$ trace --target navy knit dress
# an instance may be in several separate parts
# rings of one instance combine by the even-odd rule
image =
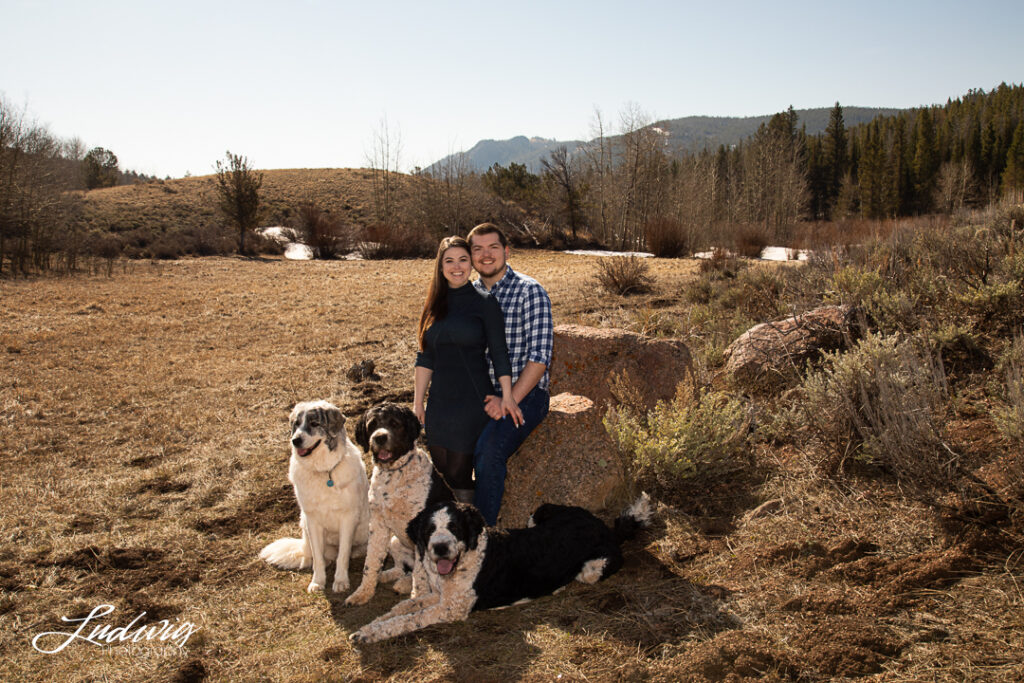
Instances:
[[[447,292],[448,312],[444,318],[433,323],[424,334],[424,350],[417,354],[416,365],[433,370],[427,399],[425,427],[428,445],[438,446],[460,453],[472,453],[478,438],[489,418],[484,410],[484,396],[496,393],[489,376],[487,358],[488,351],[495,368],[495,376],[511,375],[504,329],[504,318],[499,305],[491,294],[480,292],[470,283]]]

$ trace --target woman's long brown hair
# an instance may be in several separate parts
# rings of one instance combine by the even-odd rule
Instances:
[[[424,350],[424,336],[427,329],[436,321],[443,319],[447,313],[447,301],[448,283],[443,274],[443,255],[449,249],[455,247],[461,248],[470,253],[469,243],[463,238],[459,236],[452,236],[442,239],[438,249],[433,276],[428,288],[418,327],[418,339],[420,351]]]

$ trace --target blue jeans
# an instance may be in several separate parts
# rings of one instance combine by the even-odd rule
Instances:
[[[507,470],[506,463],[536,426],[546,417],[549,409],[549,391],[535,387],[519,404],[525,423],[517,428],[509,417],[489,421],[478,440],[474,452],[475,484],[475,505],[483,515],[488,525],[495,525],[503,496]]]

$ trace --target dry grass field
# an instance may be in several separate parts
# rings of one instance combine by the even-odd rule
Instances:
[[[296,401],[327,397],[353,416],[379,399],[411,400],[414,325],[430,266],[428,261],[291,262],[280,259],[208,258],[162,263],[131,262],[110,276],[0,281],[0,679],[12,681],[590,680],[1009,681],[1024,677],[1024,572],[1022,552],[964,530],[884,478],[825,478],[810,471],[793,447],[754,446],[758,466],[753,476],[708,491],[686,509],[661,504],[656,525],[627,547],[624,570],[598,586],[572,585],[558,595],[502,610],[474,613],[466,623],[438,626],[389,642],[355,649],[346,636],[398,601],[386,588],[367,606],[344,608],[342,595],[307,594],[308,573],[275,571],[257,558],[259,548],[278,537],[298,535],[298,510],[287,478],[287,412]],[[627,300],[600,293],[589,283],[597,258],[523,251],[511,263],[548,285],[557,323],[626,326],[638,331],[693,331],[684,295],[696,272],[695,261],[653,260],[654,292]],[[155,640],[101,647],[79,638],[51,655],[35,650],[32,639],[45,632],[73,633],[84,616],[105,603],[115,610],[95,623],[136,628],[165,621],[199,627],[180,648]],[[989,428],[969,430],[958,448],[1002,453]],[[363,358],[375,360],[382,381],[351,385],[345,371]],[[39,649],[55,649],[67,636],[36,640]],[[362,568],[353,562],[353,586]]]

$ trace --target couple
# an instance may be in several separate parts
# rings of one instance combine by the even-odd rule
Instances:
[[[428,449],[436,466],[461,502],[473,502],[490,525],[495,525],[502,500],[507,460],[545,417],[549,408],[548,367],[551,361],[553,330],[550,299],[542,286],[533,279],[515,272],[507,263],[509,252],[506,236],[494,225],[486,222],[472,229],[466,239],[451,236],[441,241],[418,328],[419,352],[416,357],[414,411],[426,430]],[[474,283],[469,281],[471,266],[480,276]],[[431,399],[423,406],[429,387]]]

